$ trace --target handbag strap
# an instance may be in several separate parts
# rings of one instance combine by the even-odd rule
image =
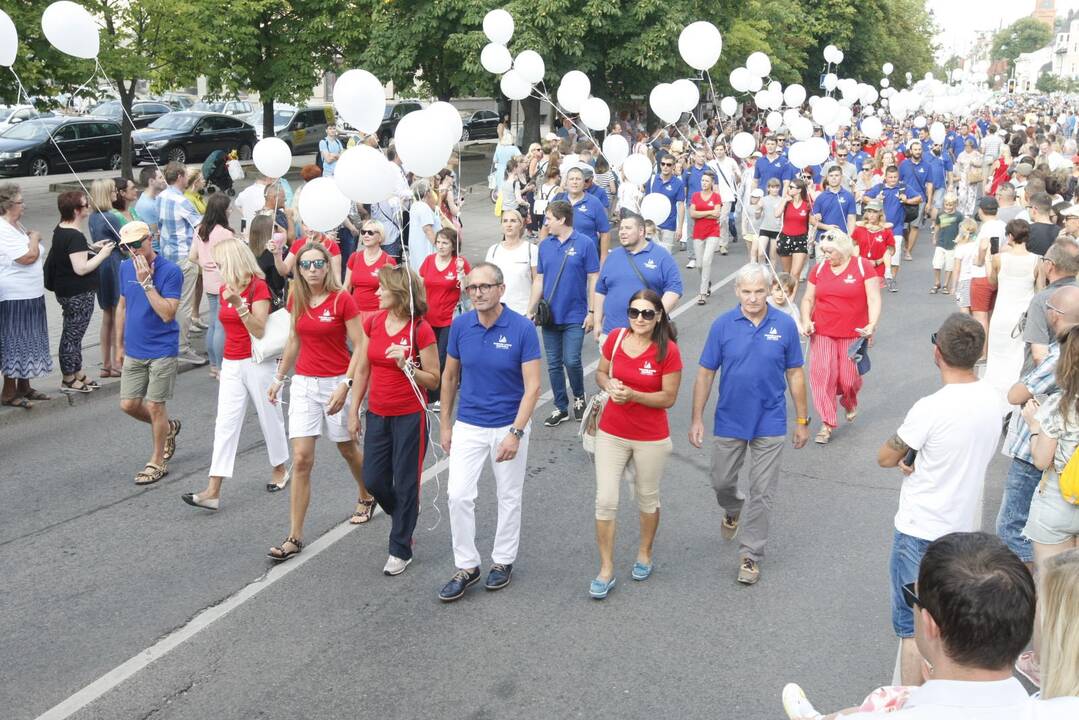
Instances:
[[[550,296],[546,298],[549,302],[554,295],[557,289],[561,277],[565,268],[569,255],[570,248],[563,253],[563,258],[560,267],[553,285],[551,289]],[[571,240],[566,242],[572,242]]]
[[[624,252],[629,264],[642,283],[645,289],[649,289],[650,287],[637,265],[633,260],[628,250]]]

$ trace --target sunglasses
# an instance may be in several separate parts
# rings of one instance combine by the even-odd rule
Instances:
[[[485,283],[483,284],[471,284],[464,287],[465,291],[471,294],[485,294],[492,291],[495,288],[501,287],[501,284],[489,284]]]
[[[144,243],[148,238],[143,238],[136,241],[131,242],[121,243],[120,246],[121,251],[126,252],[130,252],[134,250],[140,249]]]
[[[319,259],[315,260],[300,260],[298,264],[302,270],[309,270],[313,268],[317,270],[325,269],[324,268],[326,264],[326,259]]]
[[[916,583],[912,582],[902,586],[902,592],[905,603],[909,608],[914,609],[915,605],[920,607],[924,607],[917,595],[915,591]]]
[[[674,163],[672,162],[662,162],[660,163],[661,167],[673,167]]]
[[[368,229],[362,229],[359,233],[363,236],[373,236],[379,234],[378,230]]]
[[[642,318],[647,321],[651,321],[655,319],[657,314],[657,311],[653,309],[646,309],[642,310],[634,307],[630,307],[627,312],[629,319],[633,320],[635,319]]]
[[[935,332],[931,334],[931,344],[935,346],[937,345],[937,343],[938,333]]]

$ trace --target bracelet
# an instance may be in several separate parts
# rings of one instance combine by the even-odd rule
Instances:
[[[139,284],[145,292],[149,292],[150,290],[155,289],[152,282],[144,282]]]
[[[240,319],[245,318],[251,314],[250,310],[245,307],[240,308],[243,312],[238,311],[237,314]]]
[[[274,375],[274,382],[281,385],[289,383],[289,377],[280,375]]]
[[[1030,437],[1032,437],[1040,435],[1040,432],[1031,432],[1030,435]]]

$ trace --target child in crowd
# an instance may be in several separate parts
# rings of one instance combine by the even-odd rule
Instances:
[[[767,300],[768,304],[780,311],[789,315],[795,322],[801,333],[800,314],[794,303],[794,296],[796,285],[794,278],[790,273],[782,272],[773,277],[770,295]]]
[[[954,257],[952,279],[956,302],[961,312],[970,314],[970,289],[973,265],[977,249],[977,243],[973,242],[977,234],[978,228],[977,222],[972,218],[966,218],[959,224],[959,231],[955,241]]]
[[[936,245],[932,261],[932,267],[934,271],[934,286],[929,290],[932,295],[939,291],[946,295],[951,292],[951,277],[953,273],[956,239],[960,230],[960,226],[964,219],[963,214],[957,211],[958,200],[956,195],[948,192],[943,199],[943,210],[938,215],[934,223],[936,234]]]
[[[658,239],[658,230],[656,224],[651,220],[646,220],[645,223],[646,237],[646,241],[656,243]]]
[[[776,240],[782,228],[782,221],[777,212],[784,200],[781,196],[782,183],[777,179],[773,178],[767,183],[767,191],[761,199],[762,207],[762,213],[759,228],[759,234],[761,238],[761,257],[766,257],[770,260],[773,271],[778,265],[778,256],[776,252]]]
[[[747,252],[751,262],[761,262],[760,252],[761,236],[759,232],[763,210],[762,200],[764,193],[759,189],[754,189],[750,194],[749,203],[742,213],[741,224],[741,234],[747,244]]]

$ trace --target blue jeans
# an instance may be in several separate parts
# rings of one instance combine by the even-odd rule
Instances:
[[[996,532],[1009,548],[1024,562],[1029,563],[1033,562],[1033,554],[1030,541],[1021,534],[1027,522],[1032,498],[1042,477],[1042,471],[1026,461],[1014,458],[1009,468],[1001,504],[996,521]]]
[[[338,242],[341,253],[341,271],[342,275],[341,280],[343,282],[346,271],[349,258],[355,251],[357,247],[357,239],[345,225],[341,225],[338,229]]]
[[[917,581],[921,561],[931,541],[909,536],[895,529],[890,560],[891,602],[893,629],[899,638],[912,638],[915,633],[913,610],[906,604],[902,591],[902,586]]]
[[[208,327],[206,334],[206,345],[210,366],[220,369],[222,364],[225,335],[223,326],[219,319],[219,295],[207,293],[207,297],[209,302],[210,316],[207,323]]]
[[[542,333],[550,381],[556,408],[564,412],[568,411],[569,402],[566,390],[566,377],[568,376],[569,384],[575,398],[585,398],[583,371],[581,356],[584,334],[583,326],[579,323],[545,326]]]

